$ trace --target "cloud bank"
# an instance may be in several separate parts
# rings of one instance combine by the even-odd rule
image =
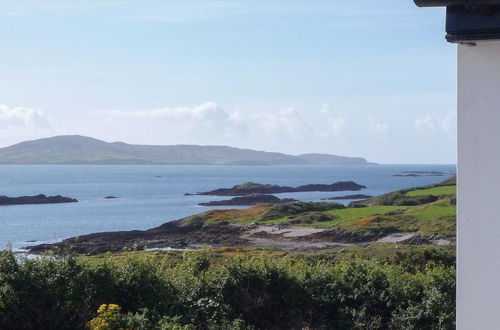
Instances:
[[[34,108],[22,107],[10,107],[6,105],[0,105],[0,145],[5,146],[19,142],[23,140],[36,138],[50,135],[54,132],[50,120],[42,110]]]
[[[11,108],[5,105],[0,105],[0,130],[4,130],[14,128],[42,129],[49,128],[50,124],[43,111],[39,109],[22,107]]]
[[[423,158],[438,153],[452,159],[456,132],[456,112],[410,117],[363,115],[355,111],[344,111],[326,102],[315,109],[301,109],[289,106],[273,110],[245,109],[228,109],[213,101],[194,106],[168,107],[132,110],[105,110],[81,112],[71,112],[71,116],[56,116],[52,118],[45,112],[36,108],[0,106],[0,146],[5,146],[25,140],[61,134],[81,134],[109,141],[119,141],[138,144],[180,144],[223,145],[296,154],[313,152],[365,157],[372,161],[383,162],[426,162],[445,162],[441,160],[434,161]]]

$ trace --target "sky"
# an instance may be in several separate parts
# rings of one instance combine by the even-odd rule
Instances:
[[[444,40],[444,8],[418,9],[411,0],[286,0],[199,0],[0,0],[0,148],[25,140],[67,134],[81,134],[105,140],[141,144],[184,144],[223,145],[296,154],[312,152],[364,157],[371,161],[383,163],[456,163],[456,47]]]

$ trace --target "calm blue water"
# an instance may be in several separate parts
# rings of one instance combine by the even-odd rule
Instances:
[[[377,195],[401,188],[424,185],[441,181],[455,173],[455,165],[389,165],[367,166],[237,166],[233,167],[217,166],[29,166],[16,166],[2,165],[0,169],[0,195],[16,196],[41,194],[66,196],[78,199],[79,203],[63,204],[4,206],[0,207],[0,248],[4,248],[10,242],[14,248],[95,232],[140,229],[145,229],[209,209],[196,205],[201,202],[223,199],[215,196],[183,196],[187,192],[200,192],[233,185],[249,181],[294,186],[312,183],[329,184],[338,181],[351,180],[368,187],[362,193]],[[291,197],[302,200],[315,201],[325,197],[346,195],[352,192],[341,192],[329,193],[311,192],[301,193],[280,194],[279,197]],[[450,174],[443,177],[422,176],[418,177],[396,177],[392,175],[403,171],[441,171]],[[121,197],[117,199],[103,199],[109,195]]]

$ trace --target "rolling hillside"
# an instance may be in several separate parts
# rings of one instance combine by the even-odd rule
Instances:
[[[0,164],[105,164],[109,165],[120,164],[154,164],[177,165],[185,164],[196,165],[329,165],[362,165],[371,164],[362,158],[355,158],[323,154],[308,154],[296,156],[273,152],[267,152],[223,146],[175,145],[162,146],[158,145],[136,145],[119,142],[110,143],[89,137],[73,135],[71,136],[59,136],[23,142],[4,148],[0,148]]]

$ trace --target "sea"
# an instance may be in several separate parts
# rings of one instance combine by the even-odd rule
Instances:
[[[78,199],[79,203],[32,205],[0,206],[0,249],[11,247],[15,250],[26,246],[58,241],[70,237],[97,232],[150,229],[167,222],[205,211],[212,208],[197,205],[202,202],[225,199],[217,196],[186,196],[185,193],[193,193],[228,187],[250,181],[258,183],[297,186],[305,184],[329,184],[339,181],[353,181],[368,187],[358,192],[310,192],[277,194],[281,198],[293,198],[305,201],[319,201],[323,198],[360,193],[375,196],[399,189],[437,183],[455,174],[456,165],[378,165],[356,166],[183,166],[123,165],[114,166],[98,165],[0,165],[0,194],[12,197],[43,194],[50,196],[59,195]],[[443,175],[395,176],[409,172],[441,172]],[[106,200],[105,196],[113,196],[118,198]]]

